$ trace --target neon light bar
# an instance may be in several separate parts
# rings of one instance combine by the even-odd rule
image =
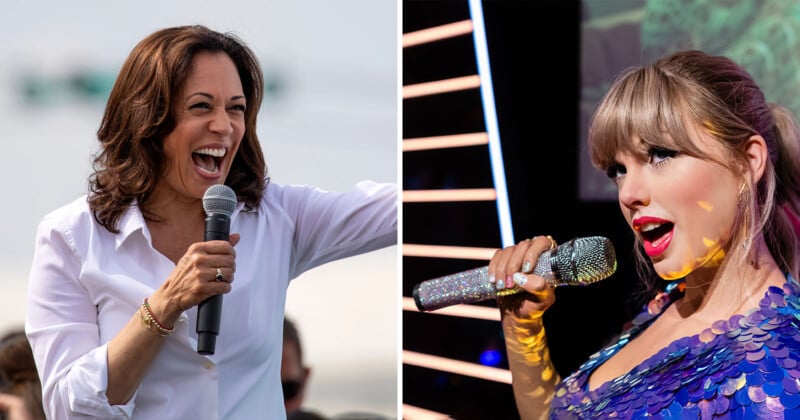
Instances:
[[[480,87],[481,79],[478,75],[472,75],[442,80],[409,85],[403,86],[403,99],[437,94],[470,89]]]
[[[496,193],[494,189],[485,188],[487,189],[453,189],[431,190],[404,190],[402,194],[403,202],[443,202],[466,201],[492,201],[496,199]]]
[[[436,41],[471,33],[473,28],[471,19],[466,20],[460,21],[403,34],[402,41],[403,48]]]
[[[402,148],[404,152],[424,150],[450,148],[472,146],[488,144],[488,134],[484,132],[426,137],[404,139],[402,142]]]
[[[491,259],[497,249],[492,248],[467,247],[412,244],[404,243],[402,247],[402,254],[405,256],[418,256],[423,257],[448,258],[483,260],[487,261]]]

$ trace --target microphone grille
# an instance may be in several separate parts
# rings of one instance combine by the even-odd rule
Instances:
[[[577,238],[559,246],[555,252],[555,260],[553,266],[559,268],[559,283],[573,285],[584,285],[596,282],[610,276],[616,271],[617,263],[615,251],[609,239],[601,236]]]
[[[222,184],[218,184],[210,187],[205,192],[202,200],[204,210],[207,215],[214,213],[218,214],[221,213],[230,216],[233,212],[237,203],[237,197],[235,192],[229,186]]]

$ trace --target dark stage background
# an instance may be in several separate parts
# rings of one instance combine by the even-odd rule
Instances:
[[[589,164],[585,137],[591,113],[613,79],[623,68],[647,62],[673,50],[694,48],[731,57],[743,65],[763,88],[768,100],[778,102],[800,115],[800,7],[794,0],[709,0],[701,2],[680,2],[657,0],[548,0],[471,2],[466,0],[403,1],[403,34],[472,18],[470,5],[481,5],[490,66],[514,242],[540,234],[550,234],[560,243],[575,237],[599,235],[610,238],[618,256],[618,271],[608,279],[586,287],[557,288],[557,302],[544,316],[552,359],[562,376],[566,376],[611,338],[643,303],[632,264],[632,236],[619,211],[613,184]],[[404,305],[402,403],[458,419],[518,419],[509,383],[422,364],[408,356],[422,354],[508,370],[499,321],[417,311]],[[491,131],[479,88],[403,98],[403,189],[409,192],[495,187],[487,144],[407,151],[404,146],[419,138]],[[415,283],[485,265],[489,257],[466,259],[406,252],[415,245],[456,246],[491,250],[502,246],[500,200],[423,201],[403,198],[403,294],[407,305]],[[472,33],[413,46],[403,46],[403,86],[478,74]],[[493,300],[473,305],[496,311]]]
[[[586,287],[565,287],[557,289],[557,302],[544,317],[553,361],[562,375],[567,375],[620,329],[641,302],[632,302],[631,236],[615,201],[592,201],[579,199],[579,152],[580,98],[580,2],[570,1],[483,1],[483,11],[510,209],[515,241],[541,234],[550,234],[560,243],[575,237],[599,235],[610,238],[618,254],[619,268],[610,278]],[[446,414],[454,419],[519,419],[509,384],[404,363],[402,374],[402,404]],[[403,350],[508,369],[501,329],[498,321],[448,316],[405,310],[403,314]],[[403,202],[403,243],[495,248],[502,247],[495,202]],[[486,145],[466,147],[403,152],[403,187],[405,191],[492,187],[493,183]],[[403,99],[403,139],[483,131],[487,130],[478,89]],[[403,86],[477,73],[473,38],[469,35],[403,48]],[[403,1],[403,33],[408,33],[470,18],[468,1]],[[425,280],[488,264],[485,260],[438,258],[403,255],[403,296],[411,298],[413,285]],[[491,350],[497,350],[501,358],[493,362],[481,361]],[[493,300],[475,304],[495,308]]]

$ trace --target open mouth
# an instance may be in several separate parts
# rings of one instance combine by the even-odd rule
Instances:
[[[648,242],[655,244],[661,238],[672,230],[675,224],[667,222],[662,224],[650,223],[646,224],[640,228],[640,233],[643,239]]]
[[[226,153],[226,148],[202,148],[192,153],[192,159],[194,163],[201,171],[212,174],[218,173],[223,159]]]
[[[666,223],[649,223],[641,227],[639,231],[644,239],[651,242],[654,242],[671,230],[674,225],[668,222]]]

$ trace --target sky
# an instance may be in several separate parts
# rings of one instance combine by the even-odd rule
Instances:
[[[284,184],[310,184],[329,190],[344,190],[363,178],[392,183],[398,179],[397,73],[398,17],[396,2],[368,0],[288,0],[205,2],[141,0],[137,2],[75,1],[8,2],[0,18],[0,116],[0,145],[3,149],[6,180],[0,207],[5,240],[0,242],[0,265],[6,275],[0,278],[0,291],[10,304],[0,307],[0,332],[23,324],[26,290],[37,222],[48,212],[85,193],[108,86],[132,47],[149,33],[166,26],[200,23],[217,30],[235,32],[252,48],[261,61],[269,87],[259,118],[259,132],[272,180]],[[308,406],[329,415],[350,411],[374,412],[396,416],[399,289],[397,276],[399,259],[397,246],[316,268],[296,279],[288,291],[287,312],[298,324],[313,372]]]

